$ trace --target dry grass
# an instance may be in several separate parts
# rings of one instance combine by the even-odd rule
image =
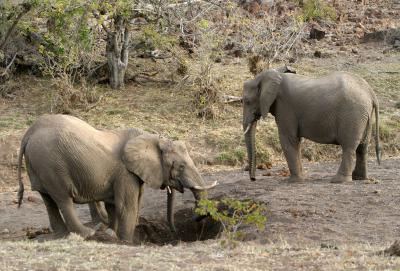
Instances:
[[[203,165],[215,165],[244,166],[246,159],[241,125],[242,117],[241,104],[226,104],[218,107],[218,117],[210,120],[197,117],[192,101],[196,90],[192,88],[185,88],[154,83],[128,84],[123,91],[111,91],[106,88],[98,88],[97,93],[103,97],[100,102],[88,110],[74,110],[73,114],[98,127],[114,129],[129,127],[137,127],[164,135],[173,139],[181,139],[187,142],[195,160],[204,169]],[[354,64],[355,60],[347,62],[346,58],[332,59],[306,60],[294,65],[298,73],[318,76],[334,70],[348,70],[361,75],[370,83],[377,92],[381,105],[381,136],[384,155],[399,155],[400,149],[400,130],[398,125],[400,112],[396,105],[399,98],[400,81],[398,75],[400,68],[398,61],[394,57],[384,61],[372,60],[359,64]],[[12,135],[19,138],[25,129],[41,114],[50,112],[52,87],[50,82],[45,79],[33,79],[29,77],[20,77],[21,87],[15,101],[1,100],[0,137]],[[224,63],[216,63],[214,70],[220,81],[220,88],[224,94],[241,96],[243,82],[252,77],[246,66],[245,60],[240,61],[229,59]],[[269,117],[259,123],[257,137],[258,162],[285,162],[281,150],[277,130],[273,117]],[[305,141],[303,148],[303,158],[313,161],[330,160],[340,158],[340,148]],[[375,148],[371,147],[370,151],[372,156]]]
[[[315,247],[289,246],[284,242],[273,244],[240,243],[237,247],[231,250],[226,250],[221,247],[218,241],[212,241],[189,243],[185,243],[175,246],[135,246],[137,247],[113,245],[84,241],[76,235],[72,235],[68,239],[41,243],[28,241],[10,242],[4,242],[0,244],[0,269],[5,270],[154,270],[315,270],[394,270],[400,268],[400,258],[383,256],[378,253],[390,245],[382,246],[359,245],[327,248]]]

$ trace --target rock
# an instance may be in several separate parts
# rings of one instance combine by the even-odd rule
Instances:
[[[384,255],[391,256],[400,256],[400,244],[399,240],[397,240],[387,249],[386,249],[383,251]]]
[[[398,39],[397,38],[394,42],[394,43],[393,47],[397,49],[398,48],[400,48],[400,40]]]
[[[315,39],[320,40],[324,38],[326,33],[326,32],[322,30],[322,29],[317,26],[313,26],[310,31],[310,36],[309,34],[310,39]]]
[[[354,48],[352,48],[351,52],[355,54],[358,54],[358,50]]]
[[[105,225],[105,224],[101,222],[97,224],[93,229],[96,231],[104,231],[107,229],[107,225]]]
[[[111,229],[109,228],[105,230],[105,233],[109,235],[109,236],[113,238],[117,238],[117,237],[116,233]]]
[[[317,50],[314,52],[314,56],[318,58],[321,58],[322,56],[322,55],[321,51]]]
[[[9,229],[5,228],[1,233],[3,234],[7,234],[10,233]]]
[[[41,203],[42,201],[42,200],[36,197],[32,196],[28,196],[27,199],[29,202],[36,203]]]
[[[383,41],[387,43],[388,44],[395,44],[396,40],[400,40],[400,28],[391,28],[389,29],[371,32],[369,33],[365,33],[363,40],[364,43],[371,42],[379,42]]]
[[[244,56],[244,51],[241,49],[237,49],[233,51],[233,55],[236,57],[240,58]]]
[[[347,51],[347,50],[345,46],[341,46],[339,49],[339,50],[345,52],[343,51]]]

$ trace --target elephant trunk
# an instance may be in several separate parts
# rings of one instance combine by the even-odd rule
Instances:
[[[249,129],[246,131],[245,136],[245,141],[247,149],[248,157],[249,169],[249,173],[251,181],[255,181],[256,161],[255,137],[257,122],[255,121],[248,125]]]
[[[167,220],[170,228],[173,233],[176,233],[175,223],[174,216],[175,197],[175,190],[168,187],[167,192]]]

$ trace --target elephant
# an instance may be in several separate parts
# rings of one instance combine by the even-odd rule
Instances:
[[[336,175],[332,177],[331,183],[339,183],[367,179],[367,151],[372,128],[372,116],[375,112],[375,148],[378,165],[380,162],[379,127],[379,107],[378,100],[373,90],[365,80],[357,75],[346,72],[334,72],[318,78],[314,78],[291,73],[284,67],[277,69],[267,69],[260,73],[253,79],[245,82],[243,86],[243,127],[248,157],[250,180],[255,181],[256,159],[255,141],[257,122],[261,117],[265,117],[270,113],[275,117],[282,149],[288,165],[290,173],[289,182],[295,182],[305,180],[301,160],[301,139],[305,138],[317,143],[341,145],[342,150],[342,160]],[[357,158],[354,167],[354,153]]]
[[[18,201],[20,207],[24,190],[21,174],[21,165],[24,156],[28,176],[30,181],[32,190],[39,192],[45,204],[51,228],[56,236],[63,236],[71,231],[85,237],[93,235],[94,231],[81,223],[77,216],[73,203],[82,204],[88,203],[103,202],[108,215],[109,226],[116,234],[119,239],[129,242],[133,242],[134,231],[138,220],[138,214],[144,189],[144,184],[154,189],[168,189],[168,220],[173,230],[173,212],[174,190],[183,193],[185,188],[190,189],[193,194],[197,204],[199,200],[207,197],[207,190],[215,186],[216,182],[207,185],[201,176],[182,141],[174,141],[134,128],[117,131],[96,129],[85,122],[75,117],[66,115],[45,115],[40,117],[28,129],[22,139],[19,154],[18,177],[19,182]]]

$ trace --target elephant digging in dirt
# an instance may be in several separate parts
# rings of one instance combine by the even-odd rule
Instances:
[[[244,83],[243,96],[243,126],[249,161],[250,176],[251,180],[255,180],[256,163],[255,158],[255,137],[257,121],[262,117],[266,117],[269,112],[274,116],[278,129],[280,141],[291,175],[288,181],[301,181],[304,177],[301,161],[300,141],[303,137],[318,143],[333,144],[342,146],[342,160],[338,172],[330,181],[336,183],[345,182],[367,178],[367,150],[372,128],[372,116],[375,111],[376,125],[375,138],[377,159],[380,164],[379,131],[379,117],[378,100],[372,89],[365,80],[358,76],[344,72],[335,72],[319,78],[312,78],[286,72],[285,67],[277,70],[270,69],[258,74],[254,79]],[[354,167],[354,153],[356,157],[356,162]]]
[[[19,158],[18,176],[20,186],[18,197],[21,205],[24,190],[21,175],[21,165],[24,154],[26,166],[32,189],[39,192],[46,206],[51,226],[56,236],[62,236],[69,232],[73,232],[86,237],[94,234],[93,230],[83,225],[77,216],[73,203],[89,203],[103,201],[108,215],[109,227],[114,230],[119,238],[129,242],[133,241],[134,230],[138,220],[138,215],[144,184],[155,189],[165,189],[169,190],[168,205],[168,220],[173,228],[173,202],[174,188],[182,193],[186,187],[192,191],[196,200],[206,197],[206,191],[217,184],[208,185],[204,182],[188,153],[184,143],[165,139],[158,136],[146,133],[138,129],[133,129],[117,131],[101,130],[96,129],[78,118],[65,115],[47,115],[39,118],[27,131],[22,139]]]

